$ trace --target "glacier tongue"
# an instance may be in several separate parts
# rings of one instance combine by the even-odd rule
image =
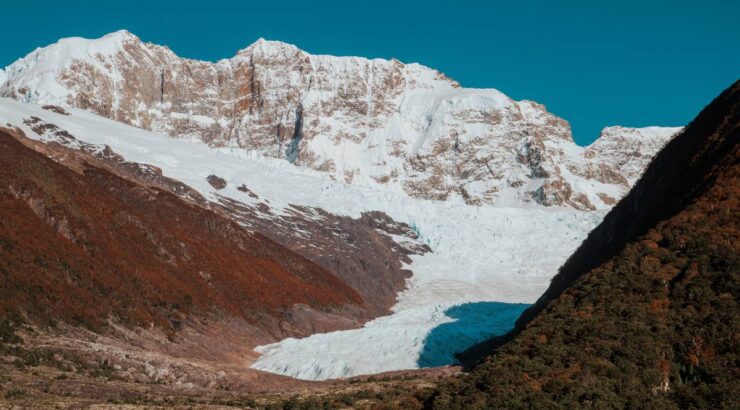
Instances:
[[[235,188],[243,184],[260,197],[268,199],[273,211],[278,213],[294,204],[321,208],[336,214],[358,217],[365,211],[381,210],[394,219],[415,227],[422,241],[431,246],[431,253],[413,257],[410,265],[413,275],[400,295],[391,315],[373,320],[360,329],[315,335],[301,340],[289,339],[257,348],[263,356],[253,364],[254,368],[306,379],[317,380],[419,367],[423,365],[453,363],[453,354],[510,326],[516,306],[498,306],[483,302],[532,303],[544,290],[559,266],[603,217],[604,211],[584,212],[567,208],[472,206],[456,201],[434,201],[412,198],[401,192],[387,188],[337,182],[320,172],[293,166],[283,161],[237,150],[211,148],[201,143],[178,140],[106,119],[82,110],[69,109],[70,115],[60,115],[33,105],[0,98],[0,124],[19,126],[29,137],[43,139],[22,122],[33,115],[58,126],[86,143],[109,146],[128,160],[161,168],[163,174],[189,185],[211,200],[223,195],[238,201],[249,201],[249,197]],[[207,182],[208,175],[217,175],[229,184],[218,191]],[[400,242],[409,238],[393,237]]]
[[[533,303],[546,288],[557,269],[574,250],[603,216],[603,212],[581,212],[570,210],[545,211],[537,209],[528,209],[458,206],[453,208],[441,206],[441,202],[429,202],[409,210],[405,216],[412,219],[432,248],[433,253],[413,257],[413,262],[409,267],[414,273],[405,291],[401,293],[392,315],[373,320],[360,329],[319,334],[302,339],[288,339],[255,349],[263,355],[253,364],[253,368],[307,380],[320,380],[455,363],[454,354],[490,337],[507,332],[525,305],[505,305],[480,302]],[[400,209],[392,209],[397,204],[390,204],[383,209],[391,215],[399,215]]]

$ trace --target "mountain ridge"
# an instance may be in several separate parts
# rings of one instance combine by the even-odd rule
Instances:
[[[565,206],[583,210],[608,208],[620,198],[637,176],[622,174],[620,166],[628,156],[639,170],[678,128],[625,129],[619,134],[601,132],[605,138],[623,142],[607,144],[604,137],[587,147],[575,145],[567,122],[547,112],[544,106],[532,101],[514,101],[495,89],[467,89],[439,72],[416,63],[406,64],[393,60],[311,55],[288,43],[259,39],[230,58],[212,62],[181,58],[165,46],[146,43],[125,30],[92,41],[73,37],[36,50],[5,69],[6,80],[0,83],[0,95],[38,104],[52,104],[87,109],[106,117],[179,138],[199,139],[215,147],[234,147],[253,151],[326,172],[336,179],[352,183],[389,185],[417,198],[461,201],[470,204]],[[620,137],[633,131],[659,143],[643,145]],[[611,145],[607,155],[587,155],[602,145]]]

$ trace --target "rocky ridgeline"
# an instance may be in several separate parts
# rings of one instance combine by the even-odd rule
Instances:
[[[0,95],[30,102],[83,108],[118,121],[181,138],[198,139],[212,146],[243,148],[326,172],[343,181],[387,185],[402,190],[414,197],[439,200],[458,199],[474,204],[566,206],[584,210],[610,207],[627,192],[649,160],[678,129],[653,127],[638,129],[615,127],[605,129],[597,142],[586,148],[575,145],[568,122],[548,112],[544,106],[530,101],[515,101],[494,89],[466,89],[432,68],[390,60],[311,55],[291,45],[261,39],[230,58],[213,63],[180,58],[167,47],[146,43],[124,30],[96,40],[70,38],[34,51],[5,69],[0,76]]]

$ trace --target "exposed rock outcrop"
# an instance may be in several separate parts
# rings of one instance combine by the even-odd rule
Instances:
[[[390,60],[312,55],[288,44],[260,39],[231,58],[213,63],[181,58],[165,47],[143,42],[129,32],[120,31],[96,40],[70,38],[37,50],[8,67],[0,84],[0,95],[28,102],[83,108],[116,120],[180,138],[198,139],[215,147],[239,147],[330,173],[339,180],[393,185],[415,197],[442,200],[458,198],[470,204],[520,205],[526,203],[582,209],[607,208],[627,191],[648,161],[677,129],[653,128],[635,129],[607,128],[597,142],[585,149],[574,144],[568,123],[548,112],[542,105],[529,101],[515,101],[493,89],[466,89],[435,70],[419,65]]]

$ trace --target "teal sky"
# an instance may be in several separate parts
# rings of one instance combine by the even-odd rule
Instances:
[[[516,99],[530,99],[546,104],[549,110],[571,122],[577,143],[589,144],[604,126],[685,125],[707,102],[740,77],[740,1],[548,1],[388,1],[384,0],[326,1],[181,1],[162,2],[135,0],[124,1],[39,1],[16,2],[0,5],[0,66],[4,66],[34,49],[68,36],[97,37],[124,27],[146,41],[170,46],[180,56],[209,60],[229,57],[260,37],[292,43],[311,53],[389,58],[394,57],[405,62],[418,62],[440,70],[467,87],[494,87]]]

